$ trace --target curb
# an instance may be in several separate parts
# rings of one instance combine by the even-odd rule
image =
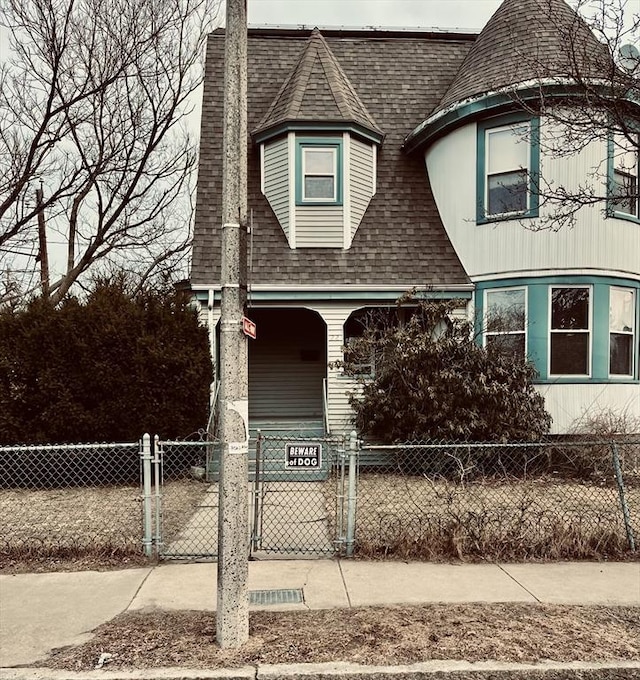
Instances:
[[[640,661],[622,661],[597,663],[575,662],[564,663],[544,662],[533,664],[490,662],[431,661],[404,666],[369,666],[347,663],[272,665],[245,666],[235,669],[186,669],[179,668],[126,670],[118,671],[98,670],[79,672],[34,667],[28,668],[0,668],[0,680],[300,680],[407,680],[634,680],[640,680]]]

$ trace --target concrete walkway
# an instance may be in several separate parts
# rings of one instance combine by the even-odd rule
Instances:
[[[442,602],[542,602],[548,603],[640,605],[640,563],[444,564],[334,560],[270,560],[249,562],[249,589],[277,596],[281,590],[298,591],[300,603],[255,605],[254,609],[303,610],[392,604]],[[35,665],[57,647],[79,644],[89,639],[91,630],[123,612],[148,608],[216,610],[216,563],[174,564],[121,571],[0,575],[0,668]]]

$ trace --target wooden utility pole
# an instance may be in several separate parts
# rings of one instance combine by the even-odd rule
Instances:
[[[248,557],[249,544],[248,535],[248,368],[247,339],[241,328],[247,290],[247,35],[246,0],[226,0],[222,207],[221,318],[220,347],[221,377],[219,400],[219,415],[221,450],[219,493],[217,621],[217,642],[222,648],[239,647],[249,638]]]
[[[36,199],[38,211],[37,215],[38,227],[39,249],[38,260],[40,264],[40,277],[42,294],[43,298],[48,298],[50,290],[49,283],[49,269],[47,243],[45,218],[44,215],[44,208],[43,191],[42,186],[36,190]]]

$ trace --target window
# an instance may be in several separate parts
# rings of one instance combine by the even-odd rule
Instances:
[[[337,153],[335,148],[303,148],[303,201],[313,201],[317,200],[334,202],[336,198],[337,165],[336,160]]]
[[[538,119],[515,120],[513,116],[503,119],[507,124],[499,125],[491,122],[478,124],[478,222],[522,216],[537,216],[538,200],[534,190],[537,183],[539,160]]]
[[[577,375],[586,376],[590,374],[590,339],[591,291],[589,287],[551,287],[550,357],[550,375]]]
[[[334,204],[339,205],[342,201],[341,171],[342,155],[340,142],[331,143],[323,140],[299,140],[297,147],[297,161],[298,167],[296,187],[296,200],[299,205],[312,204]]]
[[[485,346],[523,359],[526,354],[526,297],[524,288],[504,289],[487,291],[485,301]]]
[[[610,291],[609,312],[609,374],[615,376],[633,376],[634,366],[634,350],[635,344],[634,340],[635,318],[635,295],[633,290],[611,287]]]
[[[640,219],[640,202],[638,193],[640,174],[640,135],[627,135],[619,134],[614,136],[612,147],[612,159],[610,181],[610,205],[613,212]]]

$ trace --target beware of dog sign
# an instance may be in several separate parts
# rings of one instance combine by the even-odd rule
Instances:
[[[287,443],[285,446],[285,469],[320,469],[322,464],[322,445],[318,443],[301,442],[303,443]]]

